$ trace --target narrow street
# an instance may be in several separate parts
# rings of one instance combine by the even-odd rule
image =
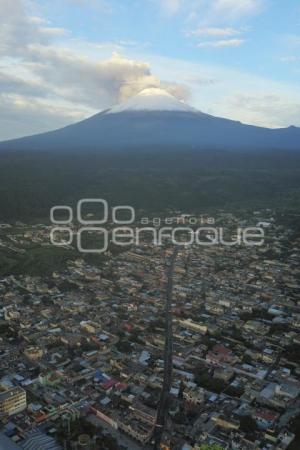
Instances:
[[[154,434],[154,449],[159,450],[163,435],[168,411],[169,396],[172,382],[172,357],[173,345],[172,322],[172,303],[173,281],[174,267],[179,248],[176,247],[167,266],[167,286],[166,293],[165,316],[165,338],[164,361],[164,374],[163,385],[158,409],[156,427]]]

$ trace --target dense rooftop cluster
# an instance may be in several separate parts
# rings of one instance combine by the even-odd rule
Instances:
[[[81,440],[88,439],[89,448],[151,448],[163,376],[165,283],[165,263],[169,250],[144,242],[142,246],[130,248],[114,256],[109,254],[99,266],[71,254],[65,268],[44,276],[4,275],[0,281],[0,409],[3,434],[22,449],[46,440],[45,448],[81,448]],[[217,444],[222,449],[284,450],[297,440],[292,425],[300,413],[300,372],[299,237],[292,226],[282,226],[272,216],[272,212],[255,212],[242,219],[230,214],[221,214],[218,220],[229,227],[247,221],[254,224],[263,219],[266,223],[266,244],[261,247],[231,246],[183,246],[179,252],[174,272],[173,307],[173,375],[167,424],[164,435],[165,448],[188,450],[201,448],[203,444]],[[2,227],[1,243],[17,252],[25,251],[29,241],[46,247],[47,228],[41,225],[31,227],[19,224],[17,233],[10,227]],[[1,401],[9,396],[9,403]]]

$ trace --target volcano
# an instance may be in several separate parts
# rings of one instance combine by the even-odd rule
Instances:
[[[91,149],[101,151],[117,149],[170,148],[184,148],[204,150],[218,150],[222,149],[246,151],[263,150],[300,150],[300,128],[294,127],[272,129],[248,125],[235,121],[206,114],[193,108],[184,102],[179,100],[165,90],[158,88],[148,88],[121,104],[99,113],[82,121],[54,131],[4,142],[0,143],[0,150],[59,150],[63,151],[74,150],[87,150]]]

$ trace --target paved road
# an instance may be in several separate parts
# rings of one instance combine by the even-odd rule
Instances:
[[[172,303],[173,281],[174,267],[178,251],[177,246],[174,250],[167,268],[167,288],[166,293],[165,316],[165,338],[164,361],[164,377],[160,400],[158,408],[156,426],[154,434],[154,450],[159,450],[165,427],[165,426],[169,403],[169,398],[172,381],[172,356],[173,346],[172,323]]]

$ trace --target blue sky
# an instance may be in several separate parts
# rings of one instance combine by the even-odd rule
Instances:
[[[300,4],[297,0],[168,0],[15,0],[0,0],[0,118],[0,139],[6,139],[56,128],[81,119],[124,100],[150,85],[159,85],[202,111],[261,126],[280,127],[300,124]]]

